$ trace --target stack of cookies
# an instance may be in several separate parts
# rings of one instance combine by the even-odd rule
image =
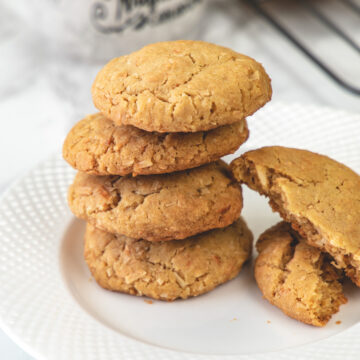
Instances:
[[[220,158],[236,151],[248,138],[246,118],[271,99],[270,80],[261,65],[252,59],[222,47],[198,41],[175,41],[150,45],[135,53],[112,60],[98,74],[92,88],[93,101],[100,113],[88,116],[75,125],[64,142],[63,156],[78,172],[69,190],[69,205],[74,214],[88,222],[85,237],[85,258],[94,277],[101,286],[107,289],[164,300],[184,299],[204,293],[236,276],[252,252],[252,234],[240,215],[242,208],[241,183],[269,197],[271,206],[285,220],[262,233],[256,245],[258,252],[254,267],[255,279],[265,298],[290,316],[308,324],[323,326],[346,300],[341,283],[344,274],[360,287],[360,177],[347,167],[327,157],[307,151],[275,146],[249,151],[233,161],[229,168]]]
[[[271,99],[270,80],[261,65],[252,59],[223,47],[196,41],[175,41],[150,45],[132,54],[111,60],[98,74],[92,88],[93,101],[100,113],[86,117],[73,127],[64,143],[63,156],[78,172],[69,190],[69,205],[74,214],[88,222],[85,237],[85,257],[92,274],[100,285],[107,289],[164,300],[171,300],[199,295],[236,276],[252,251],[252,235],[240,215],[242,208],[242,194],[240,186],[233,177],[227,165],[219,159],[223,156],[234,152],[248,137],[246,118]]]

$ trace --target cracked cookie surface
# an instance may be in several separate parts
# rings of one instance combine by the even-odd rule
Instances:
[[[304,237],[309,245],[315,246],[328,253],[334,258],[338,267],[345,269],[346,275],[350,277],[356,285],[360,286],[360,176],[344,165],[325,156],[303,150],[275,146],[267,147],[248,152],[232,162],[231,168],[236,179],[262,194],[268,196],[270,205]]]
[[[125,175],[129,174],[140,175],[167,173],[196,167],[219,159],[223,156],[234,152],[248,138],[248,129],[245,119],[230,125],[226,125],[206,132],[184,133],[161,133],[147,132],[132,126],[116,126],[113,121],[106,118],[100,113],[88,116],[76,124],[69,133],[64,143],[63,150],[63,157],[71,165],[78,170],[89,174],[100,175]]]
[[[107,289],[141,296],[142,295],[157,299],[170,301],[180,298],[184,299],[202,294],[235,277],[239,272],[243,264],[250,256],[252,245],[252,234],[241,218],[228,227],[209,231],[187,239],[162,242],[149,242],[145,240],[135,240],[122,235],[116,235],[101,231],[88,223],[85,238],[85,259],[94,277],[99,285]]]
[[[226,164],[222,160],[193,169],[168,174],[131,177],[107,176],[96,176],[78,172],[69,190],[68,198],[70,208],[75,215],[92,223],[103,230],[113,233],[123,234],[131,238],[158,241],[181,239],[212,229],[228,226],[239,217],[242,207],[242,195],[241,188],[232,177]]]
[[[134,53],[111,60],[98,74],[92,86],[92,93],[94,104],[104,115],[112,120],[118,125],[132,125],[147,131],[168,132],[191,132],[204,131],[236,122],[252,114],[270,100],[272,94],[270,80],[261,65],[251,58],[226,48],[205,42],[181,40],[151,44]]]
[[[269,302],[282,310],[285,314],[302,322],[316,326],[324,326],[330,319],[332,315],[339,311],[339,307],[348,301],[342,291],[342,284],[338,281],[341,277],[341,272],[331,265],[332,260],[328,254],[323,253],[318,249],[307,244],[296,231],[292,229],[290,224],[282,222],[264,232],[260,237],[256,245],[259,255],[256,260],[254,270],[257,283],[264,296]]]

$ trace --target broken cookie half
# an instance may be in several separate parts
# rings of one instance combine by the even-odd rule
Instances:
[[[360,176],[344,165],[325,156],[308,151],[276,146],[271,147],[265,147],[246,153],[231,163],[231,168],[234,176],[239,182],[247,184],[250,188],[269,197],[269,202],[274,211],[278,211],[285,221],[291,223],[292,227],[301,234],[309,245],[314,246],[329,254],[334,258],[336,267],[343,269],[356,285],[360,287]]]
[[[255,277],[258,285],[264,296],[269,302],[282,310],[285,314],[302,322],[316,326],[324,326],[330,319],[332,315],[339,311],[339,307],[348,301],[342,291],[342,286],[339,281],[342,272],[331,264],[330,256],[311,246],[307,245],[298,233],[291,228],[290,224],[281,222],[266,231],[260,236],[256,246],[259,253],[255,263]]]

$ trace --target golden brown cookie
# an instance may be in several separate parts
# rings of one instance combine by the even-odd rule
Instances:
[[[234,175],[238,181],[245,183],[251,188],[269,197],[271,206],[303,236],[310,245],[315,246],[328,253],[335,259],[338,267],[345,269],[346,274],[360,287],[360,177],[349,168],[325,156],[302,150],[273,146],[247,152],[232,162],[231,167]]]
[[[149,45],[134,53],[111,60],[98,74],[92,86],[92,95],[95,106],[106,116],[119,125],[132,125],[147,131],[168,132],[191,132],[204,131],[236,122],[252,114],[270,100],[272,94],[270,80],[261,65],[254,60],[224,47],[200,41],[182,41],[162,42]]]
[[[158,241],[181,239],[212,229],[227,226],[233,222],[239,217],[242,207],[242,195],[240,187],[231,176],[225,163],[219,161],[190,170],[167,174],[131,177],[107,176],[97,176],[78,173],[73,184],[69,190],[69,206],[75,215],[92,223],[103,230],[113,233],[123,234],[131,238]]]
[[[259,253],[255,263],[255,277],[258,285],[264,296],[269,302],[282,310],[285,314],[302,322],[316,326],[324,326],[330,320],[331,316],[339,311],[340,305],[345,304],[347,300],[342,291],[342,286],[339,280],[342,274],[331,264],[332,260],[328,254],[322,253],[317,248],[310,246],[292,229],[290,224],[282,222],[264,232],[260,237],[256,246]]]
[[[234,152],[248,138],[248,129],[245,119],[230,125],[226,125],[206,132],[186,133],[163,133],[147,132],[131,126],[116,126],[113,121],[105,118],[102,113],[87,116],[87,117],[76,124],[69,133],[64,143],[63,150],[63,156],[68,163],[79,171],[97,175],[124,175],[131,174],[135,175],[160,174],[193,168],[219,159],[223,156]]]
[[[88,223],[85,238],[85,259],[92,273],[99,285],[107,289],[141,296],[142,295],[157,299],[170,301],[180,298],[184,299],[202,294],[235,277],[239,272],[243,264],[250,256],[252,245],[252,235],[243,220],[239,219],[231,225],[225,228],[213,230],[187,239],[162,242],[149,242],[145,240],[135,240],[122,235],[114,235],[95,228]]]

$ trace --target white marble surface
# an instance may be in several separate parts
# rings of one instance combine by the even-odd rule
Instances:
[[[53,152],[60,151],[62,142],[71,125],[85,115],[95,110],[91,102],[90,87],[96,73],[102,65],[102,62],[93,63],[72,59],[54,49],[51,37],[38,32],[29,19],[21,21],[26,18],[26,8],[16,8],[9,0],[8,4],[0,2],[0,117],[1,121],[0,142],[0,161],[3,169],[0,173],[0,195],[11,182]],[[196,28],[186,34],[186,38],[197,38],[225,45],[252,56],[263,63],[273,80],[274,100],[303,103],[313,103],[360,112],[360,97],[348,93],[334,83],[261,18],[239,0],[214,0],[209,2]],[[323,54],[341,70],[347,78],[360,86],[360,58],[349,52],[327,32],[318,31],[316,23],[303,27],[296,14],[290,11],[286,18],[296,24],[314,50]],[[0,330],[0,350],[1,358],[9,360],[30,358]],[[355,38],[360,39],[360,20],[347,13],[343,19]],[[336,14],[337,22],[341,17],[338,2],[329,0],[328,8],[331,14]]]

